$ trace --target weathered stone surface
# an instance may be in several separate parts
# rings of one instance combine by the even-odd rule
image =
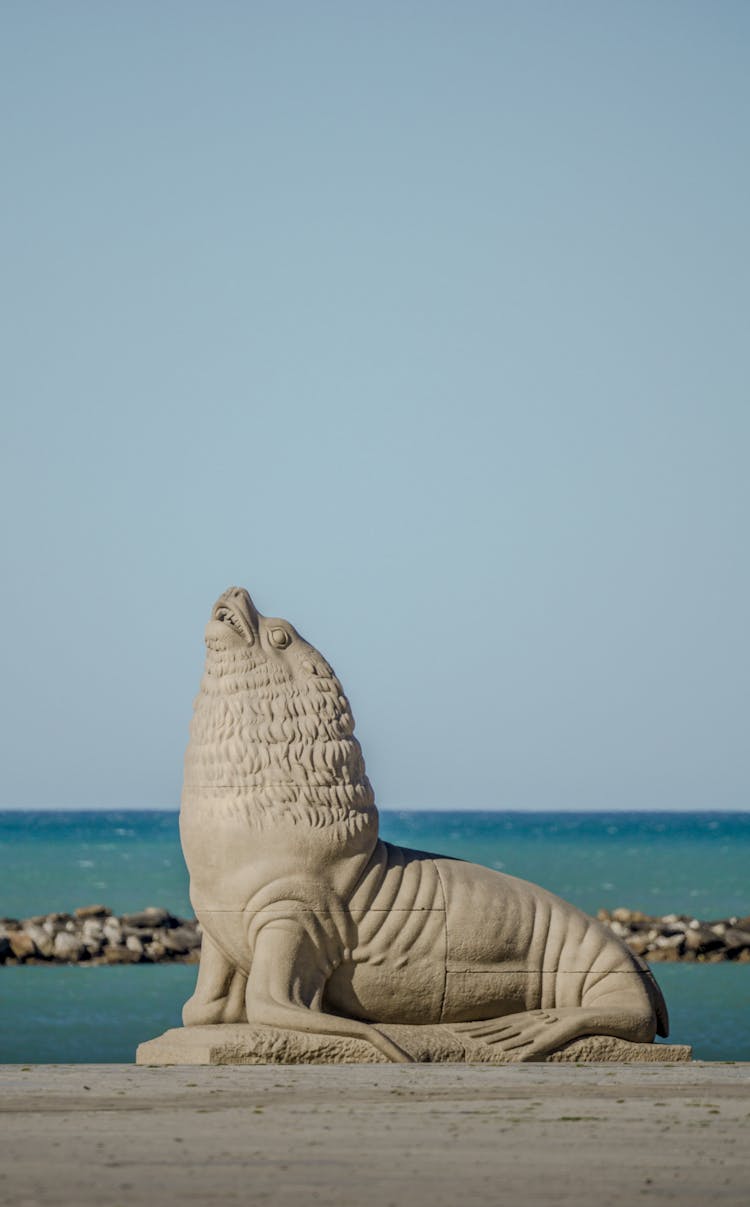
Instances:
[[[118,946],[122,941],[122,928],[119,919],[113,916],[108,916],[103,920],[102,931],[104,936],[112,946]]]
[[[24,960],[37,954],[36,946],[31,936],[21,930],[14,932],[10,932],[8,936],[9,944],[14,956],[20,960]]]
[[[342,1037],[326,1036],[259,1025],[223,1024],[172,1029],[138,1047],[135,1062],[148,1065],[251,1064],[335,1064],[389,1063],[386,1056],[364,1040]],[[465,1063],[508,1064],[517,1062],[497,1048],[462,1039],[443,1026],[382,1026],[383,1032],[409,1054],[416,1063]],[[681,1062],[691,1059],[691,1048],[678,1045],[633,1043],[607,1036],[591,1036],[577,1039],[562,1050],[539,1059],[551,1062],[605,1062],[628,1063]]]
[[[64,929],[66,924],[73,920],[71,914],[67,912],[54,912],[47,915],[47,921],[60,929]]]
[[[84,945],[81,939],[77,936],[66,931],[61,931],[55,936],[54,943],[54,952],[58,959],[66,960],[79,960],[84,950]]]
[[[55,952],[55,944],[53,939],[47,932],[42,925],[32,923],[25,926],[25,932],[32,940],[36,947],[39,954],[45,958],[50,958],[54,956]]]
[[[105,963],[111,965],[138,963],[141,958],[139,954],[130,950],[126,945],[114,947],[115,946],[106,947],[103,952]]]
[[[612,1036],[597,1035],[581,1037],[564,1048],[550,1054],[545,1059],[549,1062],[573,1062],[577,1063],[600,1062],[628,1064],[633,1063],[672,1063],[690,1061],[692,1057],[692,1046],[663,1043],[635,1043]]]
[[[728,927],[724,935],[724,942],[725,946],[729,952],[734,953],[746,949],[750,949],[750,932],[737,927]]]
[[[123,926],[147,928],[174,927],[180,925],[180,920],[171,915],[165,908],[150,906],[139,912],[123,915],[121,921]]]
[[[722,939],[706,926],[688,927],[685,933],[685,946],[688,951],[698,953],[706,952],[722,947]]]
[[[84,921],[81,929],[81,933],[85,941],[90,940],[101,940],[103,937],[103,927],[100,920],[93,918],[89,918]]]
[[[161,944],[166,950],[181,954],[201,946],[201,937],[194,931],[184,927],[179,927],[165,932],[160,939]]]
[[[74,912],[76,918],[82,920],[86,919],[99,918],[103,917],[109,914],[109,909],[104,905],[96,904],[76,908]]]
[[[121,936],[125,941],[130,937],[134,937],[140,940],[149,942],[152,940],[153,932],[151,928],[139,927],[128,925],[122,925],[121,930]]]

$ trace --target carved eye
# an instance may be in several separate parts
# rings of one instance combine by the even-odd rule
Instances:
[[[281,650],[286,648],[290,645],[292,638],[286,629],[280,627],[276,627],[270,630],[269,637],[271,644],[276,648]]]

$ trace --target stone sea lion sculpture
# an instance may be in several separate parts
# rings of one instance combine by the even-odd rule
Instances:
[[[206,630],[207,660],[191,726],[180,821],[182,843],[191,878],[191,899],[204,933],[196,991],[182,1011],[185,1025],[248,1022],[324,1035],[365,1039],[394,1062],[411,1059],[377,1024],[442,1024],[467,1039],[498,1046],[510,1059],[535,1060],[587,1034],[647,1042],[669,1033],[665,1003],[648,967],[604,926],[542,888],[509,875],[455,859],[397,847],[379,839],[378,816],[347,698],[329,663],[286,621],[261,616],[245,589],[231,588],[218,599]]]

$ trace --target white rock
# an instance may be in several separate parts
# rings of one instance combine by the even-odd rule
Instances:
[[[28,923],[24,927],[25,932],[31,937],[42,956],[49,958],[54,954],[54,941],[42,926]]]
[[[54,942],[54,954],[57,959],[74,961],[79,959],[84,949],[84,945],[79,937],[71,934],[66,931],[60,931],[56,936]]]
[[[122,936],[120,924],[116,918],[110,917],[105,920],[102,928],[104,936],[112,946],[116,946],[121,942]]]
[[[683,933],[678,935],[668,936],[658,936],[655,941],[656,947],[662,949],[670,949],[679,947],[682,943],[684,939]]]

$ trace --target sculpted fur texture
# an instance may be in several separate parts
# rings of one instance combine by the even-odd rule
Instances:
[[[285,621],[262,617],[245,589],[232,588],[218,599],[206,630],[206,666],[192,722],[181,814],[182,842],[191,877],[191,897],[204,934],[198,985],[183,1014],[185,1025],[245,1021],[317,1033],[366,1039],[393,1061],[410,1057],[378,1029],[378,1023],[442,1024],[477,1044],[495,1045],[512,1059],[539,1059],[583,1035],[597,1034],[648,1042],[668,1031],[665,1005],[649,969],[605,927],[536,885],[462,861],[393,846],[379,839],[377,812],[347,698],[328,662]]]

